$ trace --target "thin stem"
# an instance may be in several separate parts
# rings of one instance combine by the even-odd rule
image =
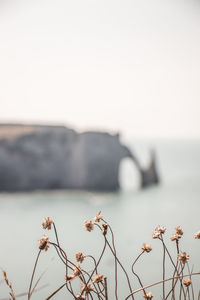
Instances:
[[[189,279],[190,277],[191,283],[192,297],[193,300],[194,300],[194,290],[192,280],[190,275]],[[186,262],[187,263],[188,273],[191,273],[192,270],[193,273],[193,268],[192,268],[191,272],[190,269],[189,264],[190,263]]]
[[[112,248],[105,235],[106,244],[107,243],[112,253],[116,259],[120,266],[124,272],[125,275],[127,279],[128,285],[130,290],[130,294],[132,292],[132,288],[131,286],[129,277],[125,269],[121,263],[118,258],[115,254],[115,253]],[[95,222],[95,224],[101,231],[101,227],[97,224]],[[132,300],[134,300],[134,296],[132,294],[131,297],[132,295]]]
[[[106,248],[106,238],[105,241],[103,249],[99,258],[96,265],[89,278],[87,282],[86,283],[86,288],[88,284],[92,277],[95,272],[95,271],[97,268],[101,260]],[[82,296],[83,292],[83,290],[81,293]]]
[[[32,274],[30,283],[29,287],[28,296],[28,300],[30,299],[31,295],[31,289],[32,285],[35,272],[36,268],[39,258],[39,257],[41,253],[41,249],[40,249],[37,256],[34,267]]]
[[[30,296],[32,296],[32,295],[36,289],[37,286],[39,282],[44,275],[47,271],[49,267],[48,265],[46,268],[41,274],[35,284],[30,293]]]
[[[108,296],[107,287],[107,279],[105,276],[104,280],[105,294],[105,300],[108,300]]]
[[[62,285],[48,297],[45,299],[48,300],[51,298],[63,288],[66,284],[65,282],[63,285]]]
[[[165,263],[166,253],[166,249],[165,244],[163,238],[160,240],[162,240],[163,248],[163,299],[165,299],[165,280],[164,282],[165,278]]]
[[[117,285],[118,280],[117,279],[117,258],[116,260],[117,255],[115,245],[114,239],[114,235],[111,227],[110,226],[110,225],[107,226],[109,227],[112,237],[112,243],[115,254],[115,294],[116,300],[118,300]]]
[[[131,293],[132,290],[129,277],[125,269],[119,260],[117,256],[116,259],[120,266],[124,272],[125,275],[127,279],[128,285]],[[107,239],[106,240],[108,245],[110,249],[114,256],[115,256],[115,254]],[[133,295],[131,295],[133,300],[134,300],[134,299]]]
[[[143,285],[139,276],[134,270],[134,268],[133,270],[134,266],[141,256],[143,255],[144,251],[142,251],[137,257],[133,263],[131,268],[132,272],[137,278],[139,282],[141,287],[143,288]],[[146,297],[146,292],[144,289],[144,294]]]
[[[163,279],[162,281],[159,281],[155,283],[148,285],[144,287],[131,292],[132,293],[128,295],[125,299],[126,300],[132,295],[133,295],[150,287],[152,287],[163,283]],[[193,273],[185,275],[181,275],[174,277],[170,277],[172,278],[165,279],[165,282],[173,280],[173,278],[178,279],[183,278],[189,276],[200,275],[200,272],[195,272],[197,273]]]
[[[34,294],[35,293],[39,291],[48,286],[48,284],[44,284],[46,285],[43,285],[38,288],[34,290]],[[15,298],[26,296],[28,295],[28,292],[26,292],[24,293],[17,294],[16,293]],[[0,300],[10,300],[10,298],[0,298]]]
[[[91,255],[88,255],[84,257],[88,257],[92,259],[94,263],[95,267],[95,273],[98,274],[97,265],[96,259]],[[97,284],[99,291],[99,293],[97,289],[96,289],[96,285],[95,288],[99,294],[101,294],[102,294],[104,297],[103,292],[100,287],[99,283],[97,283]],[[101,298],[100,295],[97,296]]]
[[[181,266],[181,262],[177,268],[177,272],[176,273],[174,271],[172,283],[172,287],[168,294],[167,295],[165,299],[166,300],[172,292],[172,299],[175,299],[175,292],[174,294],[175,290],[175,287],[179,279],[181,285],[182,283],[180,278],[180,274],[182,274],[182,270],[184,267],[184,265],[181,269],[179,274],[179,269]],[[177,277],[175,277],[175,275],[177,273]],[[174,283],[175,278],[176,280]],[[178,263],[178,260],[177,261]]]
[[[56,238],[57,243],[59,246],[59,241],[56,227],[54,222],[53,221],[53,225]]]
[[[164,245],[166,252],[168,255],[172,264],[174,267],[175,268],[176,267],[174,262],[172,258],[170,253],[165,244]]]

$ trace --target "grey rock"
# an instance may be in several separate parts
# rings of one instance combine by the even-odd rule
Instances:
[[[121,160],[126,157],[130,157],[136,165],[141,176],[141,187],[145,187],[159,182],[155,160],[155,154],[152,154],[152,160],[150,165],[146,170],[142,169],[138,160],[128,148],[120,143],[119,134],[113,135],[103,132],[85,132],[80,134],[73,130],[62,126],[8,125],[0,125],[0,191],[26,191],[40,189],[75,189],[100,190],[115,190],[119,189],[118,173]]]

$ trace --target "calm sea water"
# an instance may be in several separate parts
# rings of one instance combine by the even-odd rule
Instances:
[[[143,242],[152,243],[153,251],[143,257],[136,267],[145,285],[161,279],[162,273],[162,248],[158,240],[152,240],[152,232],[155,226],[159,224],[167,227],[166,240],[173,255],[175,255],[175,245],[168,239],[174,230],[174,226],[181,225],[184,230],[184,237],[181,243],[181,249],[189,253],[191,265],[195,264],[195,271],[200,271],[200,241],[194,240],[193,236],[200,228],[199,214],[200,204],[200,141],[187,141],[155,141],[137,142],[131,145],[145,165],[148,159],[148,149],[154,146],[157,153],[158,165],[161,178],[161,185],[141,191],[137,189],[138,181],[137,172],[131,162],[127,160],[122,163],[120,177],[123,189],[119,192],[113,193],[93,193],[81,191],[64,191],[9,194],[0,194],[0,222],[1,226],[0,233],[0,267],[7,270],[8,276],[16,293],[23,292],[27,290],[34,262],[37,252],[38,240],[44,233],[41,227],[41,222],[44,216],[51,216],[56,222],[61,244],[73,261],[76,252],[80,251],[86,254],[93,254],[97,258],[103,246],[103,239],[101,234],[97,229],[90,233],[86,232],[82,225],[85,220],[94,217],[98,210],[102,210],[102,214],[111,225],[115,234],[118,256],[129,271],[131,264],[140,251]],[[48,287],[33,295],[33,299],[40,300],[44,299],[63,282],[65,271],[62,265],[57,258],[54,250],[51,246],[47,253],[42,253],[36,279],[48,265],[48,270],[39,285],[49,284]],[[113,272],[114,260],[107,249],[106,255],[99,270],[108,277],[110,299],[114,299],[113,294]],[[124,299],[128,292],[127,285],[123,274],[119,274],[119,291],[120,299]],[[0,299],[8,295],[8,291],[4,284],[0,284]],[[64,291],[59,293],[55,299],[72,299]],[[161,288],[152,288],[151,290],[155,295],[157,300],[161,292]],[[136,280],[132,278],[134,288],[138,287]],[[53,232],[46,232],[53,239]],[[200,286],[200,278],[196,283],[196,287]],[[92,267],[89,262],[88,269]],[[137,299],[141,299],[141,293]]]

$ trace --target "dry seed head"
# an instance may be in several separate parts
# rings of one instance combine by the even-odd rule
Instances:
[[[166,230],[166,227],[158,225],[159,226],[156,226],[152,235],[152,236],[154,239],[158,238],[162,236],[162,234],[164,234]]]
[[[166,227],[158,225],[158,226],[155,227],[155,231],[161,233],[159,234],[164,234],[166,230]]]
[[[177,234],[178,234],[179,238],[181,238],[181,237],[184,233],[181,227],[179,226],[178,225],[175,229]]]
[[[83,254],[84,253],[79,252],[77,253],[76,254],[76,261],[82,263],[85,257]]]
[[[85,300],[87,298],[83,295],[79,294],[77,296],[76,294],[76,299],[81,300]]]
[[[99,221],[103,220],[103,215],[102,217],[101,212],[100,210],[94,218],[93,217],[94,222],[101,222]]]
[[[76,277],[81,275],[81,273],[82,269],[81,269],[80,265],[78,265],[74,267],[73,272],[74,276]]]
[[[105,236],[107,234],[108,226],[106,223],[103,223],[102,226],[102,234]]]
[[[194,236],[195,239],[200,239],[200,231],[198,231]]]
[[[94,284],[95,283],[99,283],[101,280],[102,282],[103,276],[104,278],[103,274],[98,274],[94,276],[93,279]]]
[[[11,292],[10,295],[12,298],[14,300],[16,299],[13,291],[12,285],[8,280],[7,276],[6,271],[3,270],[2,272],[3,272],[4,279],[6,283],[10,289]]]
[[[179,235],[176,233],[174,234],[170,237],[171,241],[176,241],[174,240],[178,241],[179,239]]]
[[[9,286],[9,282],[7,276],[6,271],[3,270],[2,272],[3,272],[4,279],[7,285]]]
[[[155,232],[155,230],[152,235],[152,238],[155,239],[159,238],[160,237],[160,233],[159,232]]]
[[[191,285],[191,281],[188,277],[188,279],[184,279],[184,281],[183,282],[186,287],[190,286]]]
[[[85,220],[84,226],[87,231],[91,232],[94,228],[94,224],[91,220],[87,220],[86,222]]]
[[[47,229],[50,230],[51,228],[52,223],[53,225],[53,220],[48,217],[45,217],[43,223],[42,221],[42,225],[43,229]]]
[[[85,292],[86,294],[91,292],[94,291],[94,288],[92,284],[88,283],[86,286],[86,284],[82,284],[81,282],[81,293]]]
[[[144,243],[142,248],[141,248],[143,252],[147,252],[148,253],[152,250],[152,246],[149,244]]]
[[[68,275],[68,273],[65,277],[65,279],[67,282],[74,279],[76,277],[73,275]]]
[[[49,247],[49,238],[44,235],[44,236],[41,237],[39,241],[39,248],[40,250],[44,250],[47,251]]]
[[[152,292],[147,292],[144,296],[145,299],[149,300],[153,298],[153,296]]]
[[[181,252],[183,253],[178,254],[178,260],[182,262],[184,265],[186,263],[189,258],[189,255],[186,254],[186,252]]]

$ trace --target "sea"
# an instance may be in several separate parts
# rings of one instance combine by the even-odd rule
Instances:
[[[144,286],[157,282],[163,278],[163,250],[162,243],[156,239],[152,239],[152,234],[156,225],[166,226],[166,231],[163,237],[173,259],[176,260],[177,255],[175,242],[171,242],[170,237],[175,231],[175,226],[182,226],[184,233],[180,241],[180,251],[185,251],[189,256],[190,268],[195,272],[200,272],[200,240],[194,239],[194,234],[200,230],[200,140],[131,140],[122,142],[127,144],[139,158],[144,167],[148,165],[150,149],[155,149],[158,170],[161,184],[141,190],[139,186],[139,176],[133,163],[128,158],[121,162],[119,178],[121,187],[120,191],[105,193],[82,191],[36,191],[29,193],[0,193],[0,272],[5,269],[9,280],[12,284],[15,295],[27,293],[36,257],[38,253],[38,241],[43,234],[47,235],[51,241],[55,242],[55,236],[52,230],[44,231],[41,225],[43,218],[47,216],[51,217],[55,222],[61,247],[65,250],[69,259],[75,263],[75,254],[80,251],[85,255],[92,255],[98,260],[104,245],[104,237],[97,226],[92,232],[87,232],[82,223],[93,218],[100,209],[104,218],[110,225],[114,234],[117,257],[128,272],[133,290],[141,288],[137,279],[131,272],[132,263],[141,252],[143,243],[151,244],[152,248],[151,252],[143,254],[134,267]],[[35,274],[33,285],[40,279],[31,299],[44,300],[60,286],[64,283],[65,267],[57,255],[55,248],[51,245],[47,252],[42,251]],[[115,300],[115,289],[114,272],[115,262],[108,246],[97,271],[107,278],[109,300]],[[130,293],[125,276],[122,270],[118,265],[118,284],[117,288],[119,300],[125,299]],[[0,273],[0,299],[10,299],[9,290]],[[154,299],[162,299],[163,288],[161,284],[145,290],[154,294]],[[73,299],[65,287],[51,299],[64,300]],[[166,255],[165,278],[171,277],[173,271],[172,264]],[[91,258],[86,258],[81,266],[91,274],[93,267]],[[194,276],[194,290],[197,294],[200,287],[200,276]],[[77,294],[80,290],[79,279],[75,278],[72,283]],[[143,299],[143,292],[135,293],[135,299]],[[168,283],[165,287],[166,291],[172,286]],[[106,237],[112,242],[110,232]],[[186,275],[188,270],[185,265],[184,271]],[[27,295],[20,297],[27,300]]]

